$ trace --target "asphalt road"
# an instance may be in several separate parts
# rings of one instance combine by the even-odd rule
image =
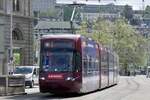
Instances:
[[[62,96],[47,94],[43,94],[39,93],[39,90],[37,86],[32,89],[26,88],[27,95],[12,96],[0,97],[0,100],[150,100],[150,78],[147,79],[145,76],[137,76],[135,77],[120,77],[120,79],[118,85],[102,90],[91,93],[86,94],[82,95],[71,95],[65,94],[67,95]]]

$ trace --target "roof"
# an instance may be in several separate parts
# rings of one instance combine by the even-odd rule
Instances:
[[[60,38],[73,39],[81,37],[81,35],[77,34],[57,34],[53,35],[44,35],[43,34],[42,39],[53,38]]]
[[[70,22],[68,21],[39,21],[39,22],[35,27],[34,29],[70,29],[71,27]],[[79,28],[79,25],[75,24],[74,25],[75,28]]]
[[[107,5],[88,5],[83,7],[82,12],[85,13],[116,13],[121,12],[124,8],[124,6],[119,5],[121,6],[117,5],[109,4]]]

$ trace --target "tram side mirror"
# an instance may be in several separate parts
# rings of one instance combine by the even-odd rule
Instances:
[[[34,69],[33,75],[36,75],[36,69]]]
[[[80,53],[77,52],[75,56],[75,60],[76,72],[79,72],[81,68],[80,69],[81,65],[81,58]]]

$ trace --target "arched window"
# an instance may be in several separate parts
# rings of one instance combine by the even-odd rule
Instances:
[[[22,32],[18,29],[17,28],[13,30],[12,34],[13,40],[23,40]]]
[[[20,4],[19,0],[13,0],[13,11],[20,11]]]

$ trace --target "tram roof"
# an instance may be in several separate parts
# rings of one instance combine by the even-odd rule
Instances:
[[[52,34],[54,35],[51,34],[49,35],[43,35],[42,38],[43,39],[56,38],[70,39],[80,38],[82,36],[79,34]]]

